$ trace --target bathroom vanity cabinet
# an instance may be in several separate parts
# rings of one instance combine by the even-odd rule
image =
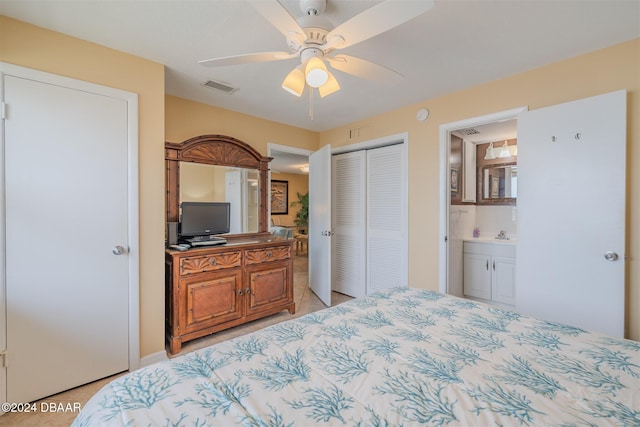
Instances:
[[[466,297],[473,298],[498,305],[515,306],[515,252],[516,248],[514,243],[506,242],[480,241],[464,241],[464,249],[463,290]]]

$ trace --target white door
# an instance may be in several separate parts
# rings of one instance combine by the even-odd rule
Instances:
[[[244,191],[244,183],[246,180],[246,171],[240,170],[241,169],[225,173],[225,201],[230,203],[230,234],[239,234],[247,231],[246,212],[246,195]]]
[[[5,123],[5,168],[7,343],[10,362],[7,369],[7,400],[11,402],[29,402],[128,369],[129,365],[128,329],[129,321],[128,292],[128,163],[127,104],[124,100],[5,74],[4,85],[7,116]],[[120,245],[122,254],[115,253]]]
[[[310,288],[323,302],[327,306],[331,306],[331,179],[331,145],[326,145],[309,156],[309,283]]]
[[[332,252],[333,290],[354,297],[363,297],[366,293],[366,150],[334,155],[332,161],[332,196],[333,220]]]
[[[406,166],[402,143],[367,151],[367,287],[366,291],[367,295],[377,291],[389,288],[408,285],[407,216],[407,192],[406,181],[403,177]]]
[[[625,193],[626,91],[619,91],[603,95],[523,113],[518,117],[518,230],[516,280],[516,307],[518,311],[540,318],[622,337],[624,332],[625,252]]]

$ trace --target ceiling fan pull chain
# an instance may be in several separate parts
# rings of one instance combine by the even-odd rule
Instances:
[[[313,121],[314,117],[313,104],[313,100],[314,88],[312,87],[310,87],[309,104],[309,115],[312,121]]]

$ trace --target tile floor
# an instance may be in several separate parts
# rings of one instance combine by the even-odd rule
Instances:
[[[308,287],[308,260],[305,253],[294,258],[294,299],[296,303],[296,313],[292,316],[286,311],[240,326],[189,342],[184,344],[181,351],[178,355],[187,353],[206,346],[254,331],[279,322],[304,315],[325,308],[323,304]],[[56,427],[69,426],[78,414],[71,412],[41,412],[41,407],[48,409],[57,404],[79,403],[83,405],[101,388],[110,381],[123,374],[119,374],[55,395],[48,397],[36,402],[37,413],[10,413],[0,416],[0,426],[25,427],[36,427],[49,426]],[[332,297],[332,306],[352,298],[333,292]]]

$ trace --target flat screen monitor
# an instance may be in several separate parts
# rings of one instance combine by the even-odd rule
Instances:
[[[180,236],[188,237],[230,233],[230,203],[226,202],[181,202],[180,232]]]

